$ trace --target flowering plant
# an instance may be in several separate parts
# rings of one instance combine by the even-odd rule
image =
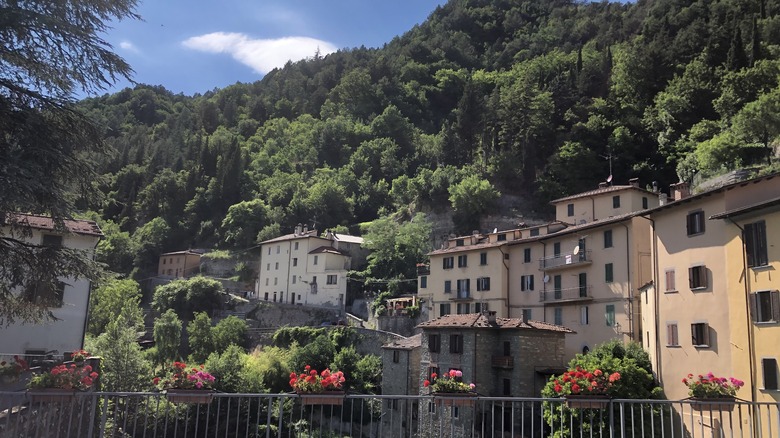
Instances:
[[[473,392],[475,388],[475,384],[471,383],[468,384],[462,381],[463,371],[453,369],[439,377],[436,372],[431,374],[431,380],[424,380],[423,385],[425,387],[430,387],[434,393],[464,393]]]
[[[90,355],[90,353],[85,350],[81,349],[77,350],[76,350],[71,353],[71,359],[75,362],[81,362],[87,359]]]
[[[0,361],[0,376],[7,376],[16,379],[22,371],[29,369],[26,361],[17,355],[15,355],[12,362]]]
[[[568,395],[606,395],[613,386],[621,377],[619,373],[615,372],[608,375],[600,369],[589,371],[578,366],[574,370],[569,370],[553,381],[554,384],[553,389],[555,393],[563,396]]]
[[[345,381],[345,377],[341,371],[332,372],[327,368],[320,373],[307,364],[303,372],[299,374],[291,372],[289,384],[296,392],[314,393],[341,389],[342,385]]]
[[[722,398],[735,397],[738,389],[744,385],[744,382],[733,377],[728,379],[724,377],[716,377],[711,371],[705,375],[699,375],[695,378],[693,374],[687,374],[689,375],[681,380],[689,389],[689,395],[693,397],[702,398]]]
[[[90,365],[79,367],[75,364],[66,365],[61,364],[44,373],[34,375],[27,384],[27,389],[51,388],[55,388],[79,390],[87,390],[91,388],[98,376],[98,373],[94,371]]]
[[[163,377],[155,377],[152,382],[157,388],[162,390],[175,389],[212,389],[216,378],[205,370],[203,365],[189,368],[185,363],[176,361],[171,366]]]

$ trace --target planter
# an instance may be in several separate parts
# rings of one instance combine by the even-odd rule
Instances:
[[[339,406],[343,405],[345,395],[345,391],[326,391],[318,393],[306,393],[298,392],[299,397],[302,405],[335,405]]]
[[[28,389],[27,393],[33,403],[64,403],[73,401],[76,390],[71,389],[53,388],[39,388],[37,389]]]
[[[213,391],[209,390],[189,389],[170,389],[166,391],[166,397],[170,402],[177,403],[204,404],[208,404],[212,402]]]
[[[464,393],[439,393],[433,392],[434,398],[437,402],[449,407],[456,406],[473,406],[476,402],[477,394],[472,392]]]
[[[568,395],[564,397],[566,405],[569,409],[604,409],[609,405],[611,398],[606,395]]]
[[[736,406],[734,397],[701,398],[692,397],[689,399],[691,402],[691,407],[693,411],[700,412],[732,412]]]

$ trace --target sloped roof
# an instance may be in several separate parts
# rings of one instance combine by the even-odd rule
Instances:
[[[45,216],[14,213],[6,215],[5,225],[25,226],[36,229],[56,232],[60,232],[63,230],[57,229],[54,221],[51,217]],[[101,237],[104,235],[96,222],[87,220],[76,220],[67,219],[63,220],[65,231],[77,234]]]
[[[771,207],[775,206],[780,205],[780,197],[776,197],[771,199],[770,199],[759,202],[730,210],[710,216],[709,220],[710,219],[722,219],[749,213]]]
[[[497,247],[506,244],[510,241],[503,241],[490,243],[487,239],[483,239],[482,241],[472,245],[451,246],[447,248],[440,249],[429,252],[427,255],[434,255],[467,251],[474,250]]]
[[[338,255],[347,256],[348,254],[335,248],[328,246],[321,246],[309,252],[308,254],[324,254],[322,253],[330,254],[334,254]]]
[[[362,237],[349,235],[347,234],[342,234],[332,233],[333,236],[335,240],[347,243],[352,243],[361,244],[365,241]]]
[[[311,230],[304,233],[298,234],[293,233],[281,236],[261,242],[260,241],[260,245],[270,243],[290,240],[301,239],[312,237],[319,237],[316,230]]]
[[[382,348],[390,349],[409,350],[420,347],[422,344],[422,334],[419,333],[410,337],[401,339],[394,340],[394,341],[384,345],[382,345]]]
[[[550,204],[556,204],[562,202],[576,199],[586,197],[627,190],[637,190],[643,192],[643,193],[654,194],[653,192],[646,190],[642,188],[631,185],[616,185],[612,186],[604,187],[588,191],[553,200]]]
[[[484,314],[480,313],[472,314],[453,314],[442,316],[432,320],[421,323],[416,327],[425,328],[483,328],[506,329],[526,329],[565,333],[574,333],[574,331],[563,326],[532,320],[524,321],[518,318],[496,318],[495,323],[490,322]]]

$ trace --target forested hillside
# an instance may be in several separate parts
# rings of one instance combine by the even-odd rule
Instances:
[[[142,86],[82,102],[81,107],[102,126],[113,155],[96,159],[103,178],[94,186],[106,195],[102,205],[83,205],[101,219],[108,237],[102,244],[101,258],[119,273],[154,266],[159,252],[194,247],[249,248],[258,240],[289,232],[299,221],[321,229],[350,226],[399,212],[407,218],[419,211],[440,211],[455,207],[457,232],[470,232],[479,214],[491,212],[499,193],[526,197],[539,215],[547,214],[546,202],[555,197],[593,187],[608,176],[611,155],[613,180],[623,183],[633,176],[664,187],[670,183],[745,165],[769,163],[773,142],[780,131],[780,62],[780,0],[651,0],[628,4],[566,1],[452,0],[432,13],[427,21],[378,49],[356,48],[289,64],[252,84],[239,84],[197,96],[175,95],[160,87]]]

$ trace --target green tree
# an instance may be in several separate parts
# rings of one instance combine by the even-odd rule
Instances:
[[[222,392],[233,393],[246,392],[246,386],[243,371],[247,356],[241,347],[233,344],[226,347],[222,353],[218,352],[211,353],[205,363],[205,367],[215,378],[215,389]]]
[[[162,366],[179,358],[179,351],[181,344],[182,323],[173,309],[169,309],[154,321],[153,333],[157,355],[157,364]]]
[[[156,217],[149,222],[138,228],[132,235],[133,245],[137,251],[134,264],[138,268],[155,271],[160,255],[165,247],[171,234],[171,228],[162,218]]]
[[[87,333],[97,336],[104,332],[109,323],[115,319],[122,311],[129,313],[132,320],[138,320],[142,318],[142,312],[140,307],[141,293],[139,284],[131,279],[106,279],[98,284],[90,296],[90,308]]]
[[[262,200],[258,199],[248,201],[243,201],[228,208],[227,214],[222,222],[221,229],[222,238],[225,244],[237,248],[247,248],[254,245],[257,234],[268,224],[268,208]]]
[[[450,196],[450,201],[454,212],[453,216],[453,220],[458,231],[462,233],[466,233],[479,228],[480,218],[485,214],[491,211],[500,194],[492,185],[489,181],[482,179],[475,175],[472,175],[465,178],[459,183],[449,188]]]
[[[215,351],[220,353],[225,351],[229,346],[234,345],[244,349],[248,346],[248,327],[246,321],[231,315],[217,323],[212,330],[212,338],[214,343]]]
[[[187,330],[190,352],[190,362],[203,363],[214,350],[214,342],[212,333],[211,318],[204,312],[197,312],[193,320],[187,325]]]
[[[101,365],[103,389],[107,391],[114,391],[137,392],[147,390],[151,385],[151,365],[144,357],[138,343],[139,331],[142,327],[142,320],[134,316],[135,306],[129,302],[122,310],[106,327],[105,332],[94,339],[94,344],[85,346],[93,353],[102,357]]]
[[[289,373],[292,368],[291,363],[292,352],[289,349],[277,347],[265,347],[261,350],[256,350],[248,356],[244,373],[244,380],[249,388],[259,388],[255,392],[261,392],[260,387],[264,391],[272,393],[280,393],[290,391],[289,380]]]
[[[4,46],[0,58],[0,179],[4,182],[0,197],[0,212],[27,212],[51,215],[57,231],[65,231],[64,219],[70,218],[77,209],[76,200],[93,198],[93,182],[96,177],[93,158],[104,152],[100,129],[73,106],[77,92],[97,92],[110,85],[118,78],[128,78],[132,70],[102,37],[110,21],[138,17],[134,12],[136,0],[96,0],[56,2],[34,0],[25,2],[4,3],[0,8],[3,23],[0,27],[0,38]],[[6,215],[0,237],[0,325],[16,321],[29,322],[52,318],[48,308],[55,300],[34,300],[31,294],[16,294],[17,290],[36,286],[56,290],[60,278],[84,278],[95,281],[100,275],[100,268],[92,259],[91,252],[64,248],[45,248],[33,242],[25,242],[32,232],[18,217]]]
[[[176,280],[156,288],[152,300],[152,307],[159,312],[164,312],[169,309],[175,310],[177,314],[188,320],[194,312],[205,312],[211,315],[217,309],[221,307],[224,290],[220,282],[210,278],[199,276],[194,278]]]
[[[364,237],[364,247],[370,251],[367,260],[367,266],[363,274],[367,277],[385,279],[416,279],[416,264],[425,261],[426,255],[431,249],[431,234],[432,226],[423,213],[417,213],[409,222],[399,223],[390,217],[383,217],[376,220],[371,223]]]

